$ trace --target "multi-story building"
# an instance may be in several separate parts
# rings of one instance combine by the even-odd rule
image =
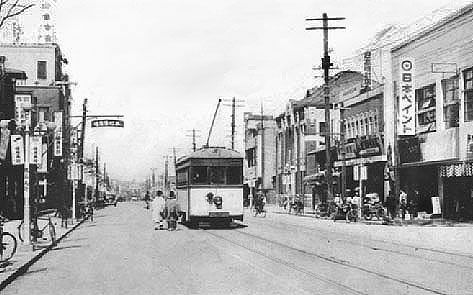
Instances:
[[[59,46],[55,44],[0,44],[1,54],[5,60],[5,66],[24,70],[26,79],[16,79],[16,94],[30,97],[31,103],[31,125],[33,133],[42,136],[43,148],[46,148],[47,164],[41,169],[32,170],[32,185],[35,197],[42,205],[58,207],[70,203],[69,183],[66,177],[67,166],[70,158],[69,152],[70,142],[70,92],[67,75],[63,75],[62,68],[63,58]],[[37,190],[37,185],[45,188]],[[11,118],[15,118],[14,114]]]
[[[258,189],[271,198],[274,195],[276,168],[274,160],[276,155],[275,134],[276,125],[273,116],[267,115],[248,113],[244,113],[245,133],[245,166],[244,171],[245,199],[249,202]]]
[[[400,170],[400,186],[416,204],[416,210],[430,213],[441,214],[445,217],[454,218],[473,218],[473,76],[473,3],[455,11],[392,49],[392,81],[387,81],[385,89],[390,92],[386,97],[391,110],[386,115],[388,145],[394,146],[396,138],[395,129],[397,124]],[[395,112],[396,100],[399,99],[399,111]],[[394,117],[397,112],[400,118]]]
[[[15,106],[14,102],[16,91],[16,80],[26,79],[25,73],[21,71],[5,68],[0,58],[0,210],[2,215],[12,219],[17,219],[22,217],[23,211],[23,170],[18,166],[12,165],[10,142],[10,136],[15,131],[14,124],[10,124],[15,116]]]
[[[21,69],[26,72],[27,77],[26,81],[21,81],[23,85],[32,86],[52,86],[56,85],[56,81],[62,81],[64,77],[62,67],[65,60],[61,52],[60,47],[56,44],[24,43],[19,44],[0,44],[0,49],[1,55],[6,57],[5,67],[10,68],[16,68]]]

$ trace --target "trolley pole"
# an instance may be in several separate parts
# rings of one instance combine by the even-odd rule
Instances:
[[[331,109],[330,100],[329,75],[329,71],[332,65],[333,65],[330,61],[328,42],[328,31],[336,29],[345,29],[345,27],[328,27],[328,20],[344,20],[344,17],[339,17],[329,18],[325,12],[321,18],[314,18],[306,19],[307,21],[318,20],[322,20],[323,27],[309,27],[305,30],[323,30],[324,56],[322,59],[322,67],[324,71],[324,93],[325,115],[325,124],[326,128],[325,133],[325,140],[326,162],[326,175],[328,200],[333,199],[333,192],[332,169],[332,161],[330,153],[331,142],[330,113],[330,107]]]

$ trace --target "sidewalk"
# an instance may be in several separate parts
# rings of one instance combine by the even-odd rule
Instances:
[[[473,222],[459,222],[441,219],[424,219],[406,220],[396,219],[391,223],[387,224],[383,224],[383,221],[374,218],[370,220],[361,219],[358,223],[370,225],[411,226],[431,226],[438,227],[436,226],[453,227],[473,227]],[[320,219],[330,219],[326,217],[317,217],[314,210],[308,207],[305,207],[304,212],[300,214],[289,213],[288,211],[283,208],[273,204],[267,204],[265,208],[269,214],[269,212],[277,214],[285,214],[304,217],[308,217]]]
[[[52,245],[49,239],[49,232],[45,229],[45,236],[48,240],[38,240],[33,250],[33,245],[25,246],[18,237],[18,226],[22,220],[17,220],[6,222],[4,225],[4,231],[13,234],[17,240],[17,249],[15,255],[4,265],[0,267],[0,291],[16,278],[26,272],[28,268],[50,250],[57,244],[68,234],[85,221],[83,220],[72,223],[72,219],[68,219],[67,228],[61,226],[61,219],[53,216],[52,220],[55,225],[56,233],[56,244]],[[40,227],[45,225],[48,222],[41,220],[39,224]]]
[[[450,253],[455,253],[468,256],[473,258],[473,224],[469,223],[445,223],[434,221],[434,223],[428,225],[408,224],[399,224],[401,221],[396,220],[393,225],[387,226],[365,226],[368,224],[382,225],[382,221],[367,221],[352,223],[347,223],[341,220],[335,222],[331,219],[315,218],[315,214],[310,214],[311,210],[302,215],[289,214],[284,209],[274,205],[270,205],[266,207],[270,219],[271,215],[282,223],[287,223],[293,225],[300,225],[304,227],[322,231],[339,233],[339,234],[357,237],[361,240],[366,239],[375,240],[414,247],[421,249],[432,249],[436,251],[444,251]]]

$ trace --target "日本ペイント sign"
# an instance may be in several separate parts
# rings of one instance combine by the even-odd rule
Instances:
[[[400,68],[399,98],[398,123],[398,135],[415,135],[415,100],[414,77],[414,64],[413,60],[409,58],[401,59]]]

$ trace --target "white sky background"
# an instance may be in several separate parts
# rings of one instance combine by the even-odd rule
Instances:
[[[178,156],[191,149],[191,138],[185,136],[191,128],[201,129],[198,145],[204,144],[218,97],[244,99],[246,107],[238,109],[239,141],[238,147],[242,147],[242,111],[258,111],[261,99],[267,113],[280,112],[289,98],[301,99],[306,89],[315,85],[313,66],[319,66],[322,53],[322,33],[318,31],[306,31],[306,17],[320,17],[324,11],[330,16],[343,16],[348,19],[332,24],[345,25],[348,29],[329,32],[330,47],[334,48],[333,55],[339,58],[348,56],[388,23],[407,23],[451,1],[445,0],[202,0],[59,0],[57,10],[57,34],[62,51],[69,61],[66,71],[79,85],[73,88],[74,104],[73,113],[80,115],[82,99],[88,97],[90,114],[125,114],[125,128],[87,129],[88,153],[93,149],[92,142],[98,145],[112,178],[144,180],[151,172],[150,167],[163,167],[163,155],[172,153],[172,146],[178,147]],[[230,145],[230,118],[230,107],[221,107],[210,145]]]

